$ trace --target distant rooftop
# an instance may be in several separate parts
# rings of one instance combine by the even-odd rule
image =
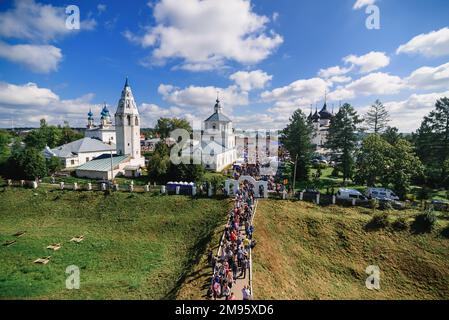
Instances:
[[[130,155],[113,155],[111,160],[111,155],[106,154],[101,156],[78,167],[77,170],[90,171],[96,171],[107,172],[111,170],[111,167],[116,170],[118,166],[125,161],[129,160]]]

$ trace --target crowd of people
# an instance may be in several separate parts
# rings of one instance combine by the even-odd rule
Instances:
[[[236,300],[236,296],[232,289],[236,284],[238,279],[248,279],[250,266],[250,250],[257,244],[253,238],[254,228],[252,224],[252,219],[254,211],[255,200],[254,195],[254,186],[245,182],[235,196],[234,207],[230,212],[228,222],[225,228],[223,240],[221,244],[218,256],[214,256],[212,252],[209,253],[209,262],[213,272],[210,285],[209,296],[215,300],[217,299]],[[249,281],[245,281],[248,283],[241,289],[243,300],[250,300],[252,295]]]

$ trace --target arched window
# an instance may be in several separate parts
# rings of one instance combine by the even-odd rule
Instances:
[[[138,126],[139,126],[139,120],[137,116],[135,119],[135,125]]]
[[[127,117],[128,126],[132,125],[131,124],[131,117],[129,114]]]

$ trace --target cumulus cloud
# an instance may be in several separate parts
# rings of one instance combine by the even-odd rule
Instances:
[[[65,7],[56,7],[49,4],[43,4],[37,3],[33,0],[15,0],[14,7],[10,10],[0,13],[0,36],[6,38],[10,38],[47,43],[58,39],[74,32],[74,30],[69,30],[66,26],[66,18]],[[92,30],[97,25],[94,19],[89,19],[81,22],[81,30]]]
[[[377,1],[375,0],[357,0],[353,6],[353,9],[356,10],[362,9],[362,8],[367,6],[372,5]]]
[[[10,45],[0,40],[0,57],[25,66],[34,72],[41,73],[49,73],[57,70],[63,56],[61,50],[55,46],[48,44],[78,31],[66,29],[66,16],[65,7],[58,7],[47,4],[42,4],[38,3],[33,0],[15,0],[13,6],[10,10],[0,13],[0,38],[17,39],[30,43]],[[92,19],[81,21],[81,30],[90,30],[94,29],[96,25],[96,21]]]
[[[241,91],[238,86],[233,85],[226,88],[220,88],[212,86],[207,86],[203,87],[199,86],[191,86],[184,88],[180,88],[170,85],[161,84],[158,89],[158,93],[162,95],[163,100],[175,107],[182,109],[183,113],[190,114],[204,120],[207,117],[212,114],[214,105],[218,94],[222,105],[224,114],[232,115],[235,107],[248,105],[249,101],[247,92]]]
[[[244,91],[250,91],[256,89],[264,89],[268,82],[272,80],[273,76],[269,75],[261,70],[257,70],[249,72],[243,71],[239,71],[231,75],[230,78],[232,80]]]
[[[63,56],[60,48],[50,45],[31,45],[27,44],[21,45],[9,45],[0,41],[0,57],[4,58],[12,62],[21,64],[33,71],[39,73],[49,73],[57,70]]]
[[[346,90],[347,89],[354,92],[358,95],[389,95],[396,94],[406,87],[405,83],[400,77],[387,74],[388,73],[382,73],[372,73],[368,75],[354,81],[346,86]]]
[[[424,94],[412,94],[408,99],[400,101],[392,101],[384,103],[384,104],[389,112],[392,119],[391,125],[399,128],[403,132],[414,132],[420,125],[424,117],[430,113],[435,108],[435,104],[437,100],[443,97],[449,97],[449,90],[444,92],[439,92]]]
[[[151,58],[152,63],[158,65],[165,64],[168,60],[177,59],[181,61],[178,68],[193,71],[203,71],[216,69],[222,67],[228,61],[235,61],[242,64],[249,65],[259,63],[268,57],[283,42],[283,38],[272,30],[267,29],[270,19],[265,16],[254,13],[250,0],[229,0],[225,1],[203,0],[185,0],[181,2],[177,0],[162,0],[153,6],[153,13],[156,25],[146,27],[144,35],[137,35],[129,31],[125,31],[124,35],[127,39],[144,47],[153,47]]]
[[[417,36],[412,39],[407,43],[402,45],[397,49],[396,53],[399,54],[403,53],[408,54],[417,54],[422,55],[426,57],[437,57],[449,55],[449,28],[445,27],[437,31],[433,31],[429,33],[425,34],[421,34]]]
[[[291,101],[299,98],[313,102],[318,100],[324,96],[324,94],[328,87],[328,83],[320,78],[314,78],[310,79],[306,79],[298,80],[286,86],[279,88],[277,88],[271,91],[266,91],[261,94],[262,99],[265,101]]]
[[[318,73],[318,75],[319,77],[327,79],[332,77],[345,75],[345,74],[349,73],[352,69],[352,67],[344,68],[343,68],[339,66],[335,66],[325,69],[321,69]]]
[[[343,59],[345,63],[349,63],[353,65],[358,67],[361,73],[369,73],[385,67],[390,64],[390,58],[383,52],[377,52],[373,51],[362,56],[350,55]]]
[[[428,89],[433,90],[438,89],[449,88],[449,63],[448,63],[435,67],[422,67],[414,71],[406,80],[408,84],[411,88],[418,89]]]
[[[51,90],[47,88],[43,88],[34,83],[30,83],[19,85],[4,82],[0,82],[0,125],[6,126],[10,126],[12,121],[21,126],[37,126],[40,119],[44,118],[53,123],[61,123],[68,120],[72,125],[85,126],[86,122],[86,115],[90,108],[98,115],[100,111],[100,106],[96,106],[91,102],[95,95],[90,93],[77,98],[64,100]]]

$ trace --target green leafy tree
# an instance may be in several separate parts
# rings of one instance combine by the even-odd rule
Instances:
[[[76,131],[71,128],[68,122],[64,122],[64,126],[60,129],[61,131],[61,138],[59,142],[58,141],[58,145],[61,145],[69,143],[83,138],[84,136],[80,133]]]
[[[410,189],[411,182],[413,178],[423,174],[423,167],[419,158],[415,152],[412,144],[404,139],[400,139],[393,147],[390,152],[391,163],[383,180],[392,185],[397,194],[404,199],[407,193]]]
[[[362,122],[357,113],[351,105],[346,103],[342,106],[337,114],[331,121],[331,122],[328,134],[328,140],[325,146],[337,155],[337,160],[340,170],[343,174],[343,178],[345,182],[352,177],[354,164],[354,153],[358,140],[358,125]]]
[[[184,119],[172,118],[160,118],[157,123],[154,130],[159,135],[161,139],[166,139],[164,138],[170,137],[170,133],[176,129],[184,129],[191,133],[192,129],[188,121]]]
[[[46,161],[44,157],[41,152],[34,148],[22,148],[18,147],[18,149],[14,150],[7,162],[6,166],[8,169],[5,175],[10,178],[17,179],[24,179],[33,180],[39,178],[45,177],[47,174],[47,170]]]
[[[363,142],[362,146],[358,153],[357,160],[357,172],[355,178],[358,183],[364,183],[368,186],[375,186],[378,181],[385,177],[392,163],[392,159],[388,156],[393,153],[391,150],[393,147],[379,135],[373,134],[367,137]]]
[[[56,157],[52,157],[48,159],[46,159],[46,164],[47,170],[50,175],[62,169],[62,165],[60,159]]]
[[[310,168],[310,162],[314,150],[311,142],[313,129],[308,122],[304,113],[298,109],[293,114],[288,125],[283,131],[281,136],[281,140],[284,146],[289,152],[293,160],[297,159],[297,170],[296,175],[298,180],[307,180]]]
[[[161,142],[156,145],[155,150],[149,161],[148,166],[148,175],[151,180],[159,182],[164,183],[168,182],[168,177],[167,175],[171,164],[170,157],[170,151],[168,147],[165,143]]]
[[[376,100],[374,104],[370,108],[365,117],[365,122],[369,130],[374,133],[378,134],[384,131],[387,127],[390,120],[388,112],[385,107],[380,100]]]

